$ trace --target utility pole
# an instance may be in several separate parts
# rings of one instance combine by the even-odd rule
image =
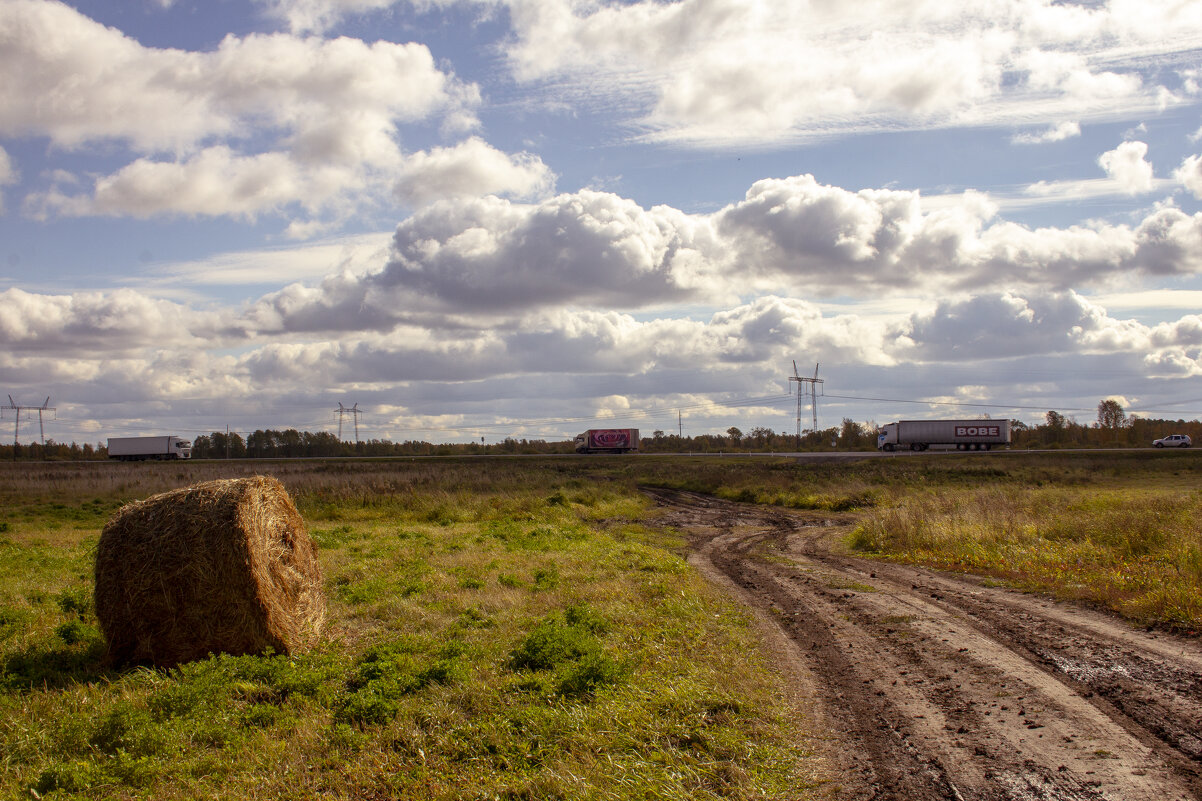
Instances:
[[[338,415],[339,421],[338,438],[341,443],[342,439],[342,426],[343,418],[348,414],[352,416],[354,421],[355,435],[355,443],[359,444],[359,439],[358,416],[363,412],[358,407],[356,402],[352,407],[346,407],[340,402],[334,413]]]
[[[813,422],[812,430],[817,431],[816,386],[825,382],[817,378],[819,365],[816,364],[813,378],[804,378],[799,375],[795,359],[793,363],[794,375],[789,378],[790,382],[797,382],[797,402],[796,406],[797,444],[800,449],[801,442],[801,415],[804,391],[804,385],[808,385]]]
[[[683,440],[683,429],[681,412],[678,408],[678,436]]]
[[[9,394],[9,405],[0,407],[0,412],[10,410],[14,412],[14,450],[17,446],[19,434],[19,424],[22,411],[38,411],[41,445],[45,446],[44,425],[43,413],[48,412],[56,412],[56,407],[49,407],[49,395],[41,406],[21,406]]]

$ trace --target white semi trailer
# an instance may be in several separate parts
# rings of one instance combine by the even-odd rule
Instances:
[[[911,420],[886,424],[879,429],[877,444],[878,450],[891,451],[904,448],[920,452],[932,446],[950,446],[960,450],[990,450],[993,446],[1009,445],[1011,441],[1010,420]]]
[[[175,436],[153,436],[109,438],[107,442],[108,458],[128,461],[153,459],[157,460],[174,459],[189,459],[191,455],[191,442]]]

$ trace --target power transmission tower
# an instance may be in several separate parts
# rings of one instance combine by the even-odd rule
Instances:
[[[348,414],[352,416],[354,421],[355,435],[355,443],[359,444],[359,438],[358,417],[363,411],[358,409],[356,402],[352,407],[345,407],[340,401],[338,409],[334,413],[338,415],[339,421],[338,439],[342,442],[342,426],[343,418]]]
[[[32,412],[37,410],[38,414],[41,444],[45,445],[43,413],[48,412],[56,412],[56,407],[49,407],[49,395],[41,406],[23,406],[16,403],[11,395],[8,395],[9,405],[0,407],[0,413],[10,410],[14,412],[14,449],[17,445],[19,433],[19,424],[22,411]]]
[[[823,380],[817,378],[819,365],[816,364],[813,378],[804,378],[799,375],[795,359],[793,363],[794,375],[789,378],[790,382],[797,382],[797,394],[796,419],[797,431],[796,435],[798,447],[801,443],[801,415],[803,403],[804,386],[808,384],[813,422],[812,423],[812,430],[817,431],[818,427],[817,423],[816,388],[818,384],[824,384]]]

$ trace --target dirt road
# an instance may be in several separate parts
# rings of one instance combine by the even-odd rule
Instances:
[[[837,545],[849,519],[728,502],[687,492],[648,490],[664,510],[663,522],[690,535],[692,564],[760,613],[783,668],[802,696],[818,699],[818,725],[836,734],[829,750],[834,767],[833,797],[853,799],[1202,799],[1202,648],[1197,641],[1136,629],[1110,616],[1044,598],[987,586],[966,577],[854,558]]]

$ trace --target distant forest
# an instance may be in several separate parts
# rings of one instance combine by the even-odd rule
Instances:
[[[448,456],[503,454],[572,454],[573,441],[507,438],[497,444],[463,443],[440,444],[414,440],[398,442],[376,439],[353,442],[340,441],[333,433],[290,430],[258,430],[246,436],[216,431],[194,438],[192,450],[193,459]],[[1189,434],[1197,447],[1202,447],[1202,422],[1140,418],[1126,414],[1117,401],[1105,400],[1099,402],[1096,419],[1084,424],[1054,411],[1047,411],[1043,423],[1033,426],[1012,419],[1012,449],[1042,448],[1148,447],[1153,440],[1172,433]],[[710,434],[683,437],[660,430],[641,431],[641,453],[700,453],[822,451],[874,451],[877,442],[872,426],[845,418],[840,426],[801,434],[800,442],[796,434],[758,426],[745,433],[733,426],[724,435]],[[95,460],[108,458],[104,443],[64,444],[48,439],[45,444],[0,445],[0,459],[57,460]]]

